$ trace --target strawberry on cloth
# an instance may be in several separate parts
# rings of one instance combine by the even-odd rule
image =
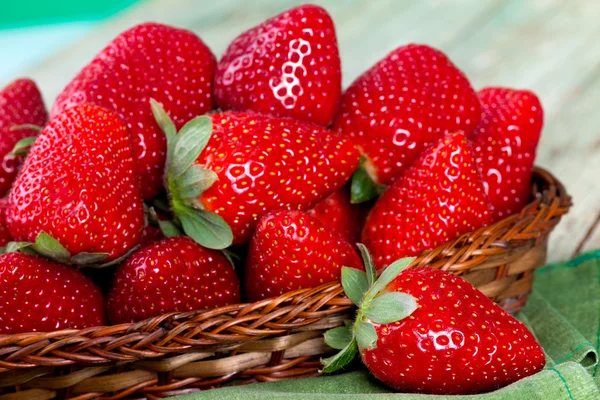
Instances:
[[[490,391],[507,385],[541,370],[545,363],[544,352],[532,333],[519,321],[495,304],[481,292],[461,278],[443,271],[425,267],[407,268],[414,258],[401,259],[391,264],[375,282],[375,269],[365,248],[362,248],[366,265],[366,273],[349,267],[342,270],[342,284],[347,295],[359,308],[354,324],[333,329],[326,333],[325,340],[330,346],[342,350],[336,355],[323,360],[324,372],[332,372],[347,365],[358,351],[369,371],[385,384],[399,391],[436,394],[469,394]]]

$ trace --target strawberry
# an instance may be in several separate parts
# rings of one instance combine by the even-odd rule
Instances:
[[[471,137],[478,164],[482,173],[485,187],[492,207],[494,220],[498,221],[520,211],[528,201],[531,191],[531,184],[534,160],[543,124],[543,111],[541,103],[535,94],[529,91],[490,87],[480,90],[479,95],[482,105],[482,120]]]
[[[341,95],[341,66],[334,24],[326,10],[316,5],[303,5],[280,14],[241,34],[230,44],[218,65],[215,77],[215,96],[217,104],[223,109],[231,109],[241,111],[249,110],[281,117],[288,117],[325,126],[329,126],[338,107]]]
[[[28,128],[14,129],[16,126],[27,125],[43,126],[47,123],[48,117],[41,95],[35,83],[28,79],[19,79],[10,84],[0,92],[0,197],[8,192],[24,158],[10,153],[20,140],[37,135],[36,131]]]
[[[72,108],[52,119],[40,134],[29,154],[11,190],[7,221],[10,232],[17,241],[37,242],[31,245],[34,250],[58,261],[82,264],[110,261],[124,255],[138,242],[144,221],[142,203],[132,147],[131,137],[126,127],[116,115],[102,108],[87,104]]]
[[[197,118],[191,121],[175,135],[175,128],[169,121],[168,116],[155,101],[152,109],[167,135],[169,152],[166,177],[172,208],[186,234],[196,240],[205,247],[222,249],[230,245],[248,242],[260,218],[270,211],[280,209],[293,209],[304,210],[312,208],[322,199],[339,189],[349,178],[357,166],[359,159],[358,152],[352,143],[339,135],[318,126],[285,118],[277,118],[242,112],[225,112]]]
[[[475,162],[474,154],[463,133],[456,133],[447,135],[423,153],[410,169],[389,188],[377,202],[367,218],[363,232],[362,240],[372,253],[378,269],[402,257],[417,255],[426,250],[435,248],[453,239],[462,234],[490,224],[492,220],[488,201],[484,192],[483,183]]]
[[[160,228],[150,225],[146,225],[143,229],[140,237],[139,244],[141,248],[146,247],[152,244],[165,238],[163,233]]]
[[[479,121],[481,113],[479,101],[474,90],[465,76],[442,52],[428,46],[411,44],[396,49],[357,79],[344,93],[339,111],[335,119],[334,128],[355,140],[365,158],[364,169],[372,181],[381,185],[389,185],[406,171],[428,145],[440,139],[445,133],[458,131],[471,132]],[[360,195],[352,193],[356,201],[363,201],[375,195],[369,184],[360,180],[352,183],[371,192]],[[353,192],[360,192],[358,188],[353,188]]]
[[[0,201],[0,247],[5,247],[8,243],[12,241],[13,239],[7,227],[7,223],[6,221],[7,217],[8,203],[8,198],[1,198]]]
[[[342,266],[363,269],[362,263],[352,245],[320,221],[301,211],[286,211],[282,210],[267,214],[261,220],[251,241],[246,269],[245,286],[248,299],[254,301],[276,296],[294,290],[319,286],[321,284],[338,280]]]
[[[116,112],[130,129],[134,142],[143,199],[151,199],[162,189],[162,179],[166,153],[166,142],[154,120],[149,105],[150,96],[154,98],[168,110],[178,128],[192,118],[213,110],[212,81],[217,62],[209,48],[193,32],[156,23],[145,23],[134,27],[120,34],[89,63],[68,85],[58,97],[51,113],[55,116],[72,107],[84,103],[92,103]]]
[[[197,309],[210,309],[240,302],[240,287],[234,268],[221,252],[204,248],[188,237],[180,236],[165,239],[139,250],[117,269],[115,280],[107,299],[107,310],[110,321],[114,324],[138,321],[166,313],[190,311]]]
[[[13,334],[27,332],[50,332],[70,328],[77,329],[105,325],[104,301],[100,290],[86,277],[70,267],[54,263],[43,258],[21,253],[7,253],[0,255],[0,322],[0,334]]]
[[[350,195],[346,186],[342,188],[320,202],[313,208],[307,211],[310,215],[318,219],[324,224],[336,231],[346,240],[351,243],[355,243],[359,241],[361,232],[366,218],[367,210],[363,205],[350,203]]]
[[[424,267],[404,269],[414,260],[406,257],[390,265],[374,284],[372,278],[375,274],[375,266],[367,264],[367,274],[346,267],[342,272],[343,286],[348,295],[359,308],[354,324],[326,332],[326,341],[334,347],[343,349],[339,354],[323,361],[326,372],[331,372],[344,366],[347,361],[352,359],[358,347],[363,362],[372,374],[388,386],[403,392],[456,395],[464,395],[494,390],[540,371],[545,365],[544,351],[528,329],[467,282],[444,271]]]

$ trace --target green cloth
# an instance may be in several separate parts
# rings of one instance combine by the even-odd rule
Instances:
[[[600,400],[599,342],[600,336],[600,250],[578,257],[570,262],[545,266],[537,272],[533,291],[526,306],[518,316],[529,326],[546,351],[548,363],[543,371],[494,392],[469,396],[440,396],[394,393],[378,382],[365,369],[332,376],[220,388],[178,397],[177,400],[200,400],[217,399],[240,400],[271,400],[275,399],[296,400],[326,399],[331,400],[345,399],[360,400],[378,399],[411,400],[564,400]]]

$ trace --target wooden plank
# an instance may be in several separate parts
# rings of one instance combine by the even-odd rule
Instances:
[[[450,56],[468,74],[475,86],[498,85],[531,88],[539,95],[544,105],[546,123],[538,151],[537,163],[553,172],[567,187],[576,204],[551,237],[549,248],[549,261],[570,258],[600,209],[600,181],[596,176],[600,169],[600,132],[598,128],[600,117],[596,110],[600,97],[597,93],[600,89],[600,51],[594,51],[600,27],[597,21],[600,16],[600,5],[596,2],[570,1],[523,2],[515,0],[504,3],[499,13],[475,35],[447,50]],[[586,249],[598,244],[598,233],[586,243]]]

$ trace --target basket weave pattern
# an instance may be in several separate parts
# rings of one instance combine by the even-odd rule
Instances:
[[[322,340],[324,330],[341,325],[353,313],[353,305],[345,295],[339,283],[330,283],[317,288],[300,290],[255,303],[233,305],[213,310],[166,314],[139,323],[46,333],[0,335],[0,400],[71,398],[80,400],[97,398],[122,399],[133,395],[155,399],[203,388],[215,387],[229,381],[241,383],[287,379],[316,375],[320,366],[319,357],[332,351]],[[488,227],[484,227],[419,256],[411,265],[439,268],[462,276],[510,312],[516,312],[522,307],[531,289],[534,270],[545,263],[547,239],[550,232],[570,207],[571,201],[561,183],[543,169],[536,168],[532,187],[533,201],[519,213]]]

